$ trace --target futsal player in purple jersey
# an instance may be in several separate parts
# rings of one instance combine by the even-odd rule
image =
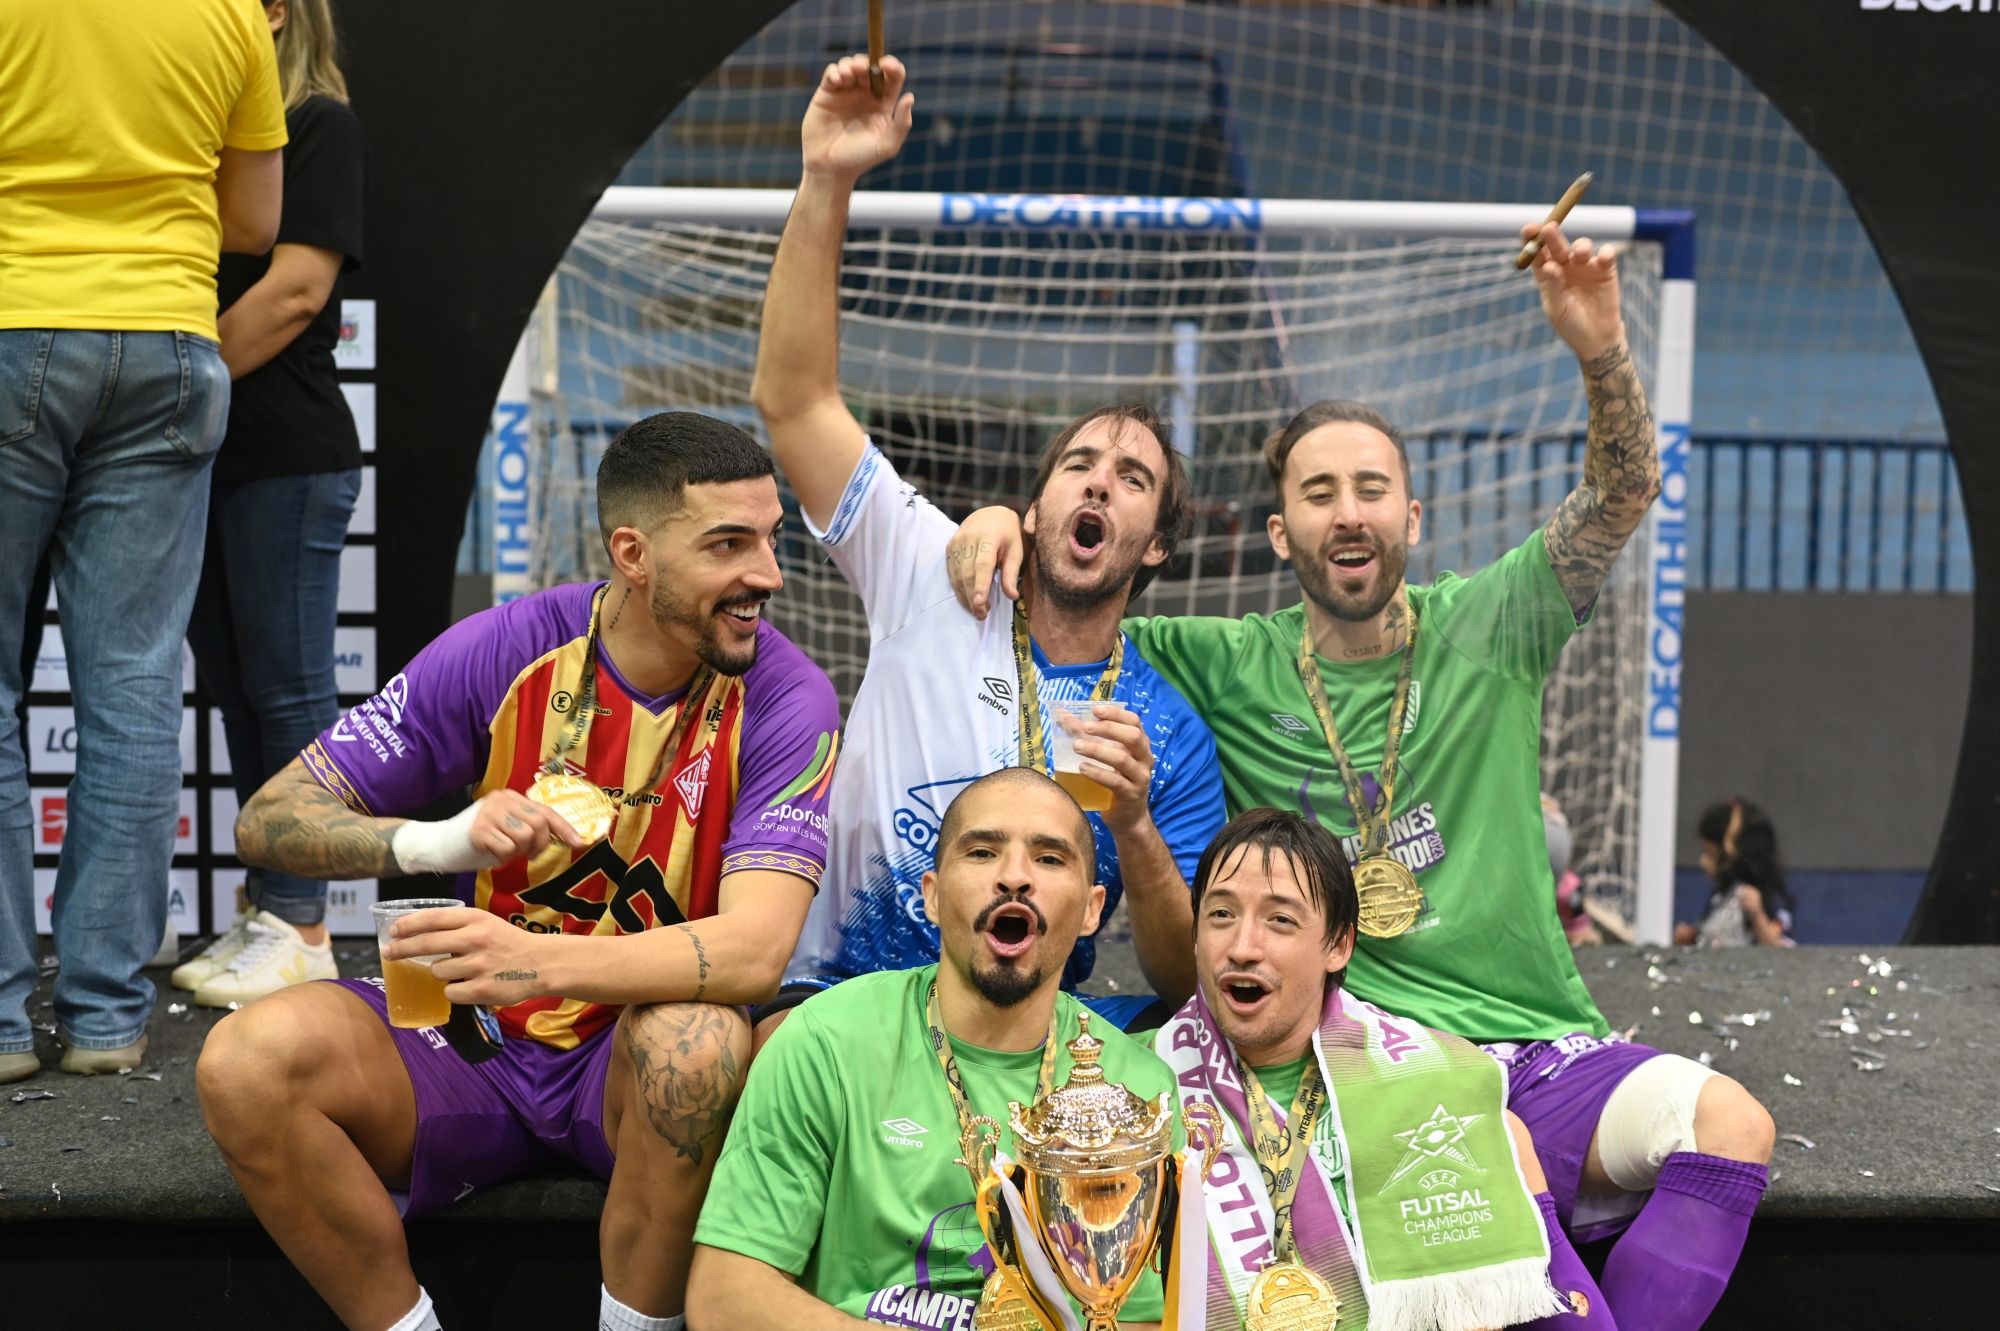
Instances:
[[[399,920],[387,960],[429,958],[450,1002],[490,1007],[505,1038],[497,1054],[469,1063],[439,1030],[391,1028],[377,982],[323,980],[282,989],[225,1018],[209,1036],[196,1073],[206,1123],[260,1222],[341,1319],[357,1331],[427,1331],[440,1323],[410,1267],[401,1220],[562,1157],[610,1180],[600,1231],[600,1331],[678,1331],[694,1226],[751,1051],[746,1008],[775,992],[825,862],[825,805],[837,748],[838,703],[826,676],[762,617],[763,604],[783,584],[773,549],[782,512],[769,455],[738,428],[688,412],[643,419],[613,441],[597,474],[598,510],[614,573],[608,584],[560,586],[469,618],[428,646],[374,698],[349,712],[257,793],[238,819],[236,845],[245,860],[324,879],[451,872],[470,907],[421,911]],[[475,799],[460,816],[435,823],[399,817],[467,788]]]

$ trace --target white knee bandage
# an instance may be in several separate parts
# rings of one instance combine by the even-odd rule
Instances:
[[[1680,1055],[1662,1054],[1642,1063],[1617,1086],[1605,1104],[1598,1123],[1596,1137],[1600,1160],[1609,1179],[1624,1191],[1643,1192],[1654,1187],[1662,1164],[1672,1154],[1696,1150],[1694,1123],[1701,1089],[1716,1072]]]

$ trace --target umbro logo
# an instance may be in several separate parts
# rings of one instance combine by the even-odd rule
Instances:
[[[905,1115],[881,1121],[881,1125],[886,1131],[882,1140],[886,1143],[903,1146],[922,1148],[926,1143],[917,1139],[928,1133],[928,1128]]]
[[[1013,682],[1001,677],[987,676],[982,679],[982,688],[977,695],[979,699],[1003,715],[1010,715],[1014,699]]]
[[[1282,736],[1304,735],[1309,733],[1309,728],[1305,722],[1298,717],[1291,714],[1279,713],[1270,713],[1274,732]]]

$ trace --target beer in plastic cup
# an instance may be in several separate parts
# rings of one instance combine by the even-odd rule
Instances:
[[[1047,741],[1053,768],[1053,778],[1086,811],[1102,813],[1110,808],[1113,792],[1081,771],[1082,759],[1075,749],[1075,735],[1063,726],[1062,717],[1066,715],[1075,719],[1077,725],[1086,724],[1095,719],[1094,703],[1089,701],[1047,701],[1050,722]]]
[[[421,957],[390,960],[384,957],[382,962],[389,1021],[392,1026],[402,1028],[442,1027],[449,1020],[451,1005],[444,992],[446,982],[435,977],[430,965],[446,958],[447,953]],[[371,908],[378,936],[378,951],[392,942],[390,929],[396,919],[416,911],[463,906],[458,899],[414,899],[377,902]]]

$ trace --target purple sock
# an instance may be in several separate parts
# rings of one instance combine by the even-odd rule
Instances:
[[[1601,1288],[1626,1331],[1690,1331],[1701,1326],[1719,1301],[1742,1250],[1753,1212],[1768,1185],[1768,1169],[1762,1165],[1691,1152],[1671,1154],[1662,1166],[1654,1192],[1606,1260]]]
[[[1554,1288],[1571,1303],[1571,1312],[1537,1319],[1518,1325],[1543,1331],[1618,1331],[1609,1304],[1562,1229],[1551,1193],[1543,1192],[1536,1195],[1550,1249],[1549,1279]]]

